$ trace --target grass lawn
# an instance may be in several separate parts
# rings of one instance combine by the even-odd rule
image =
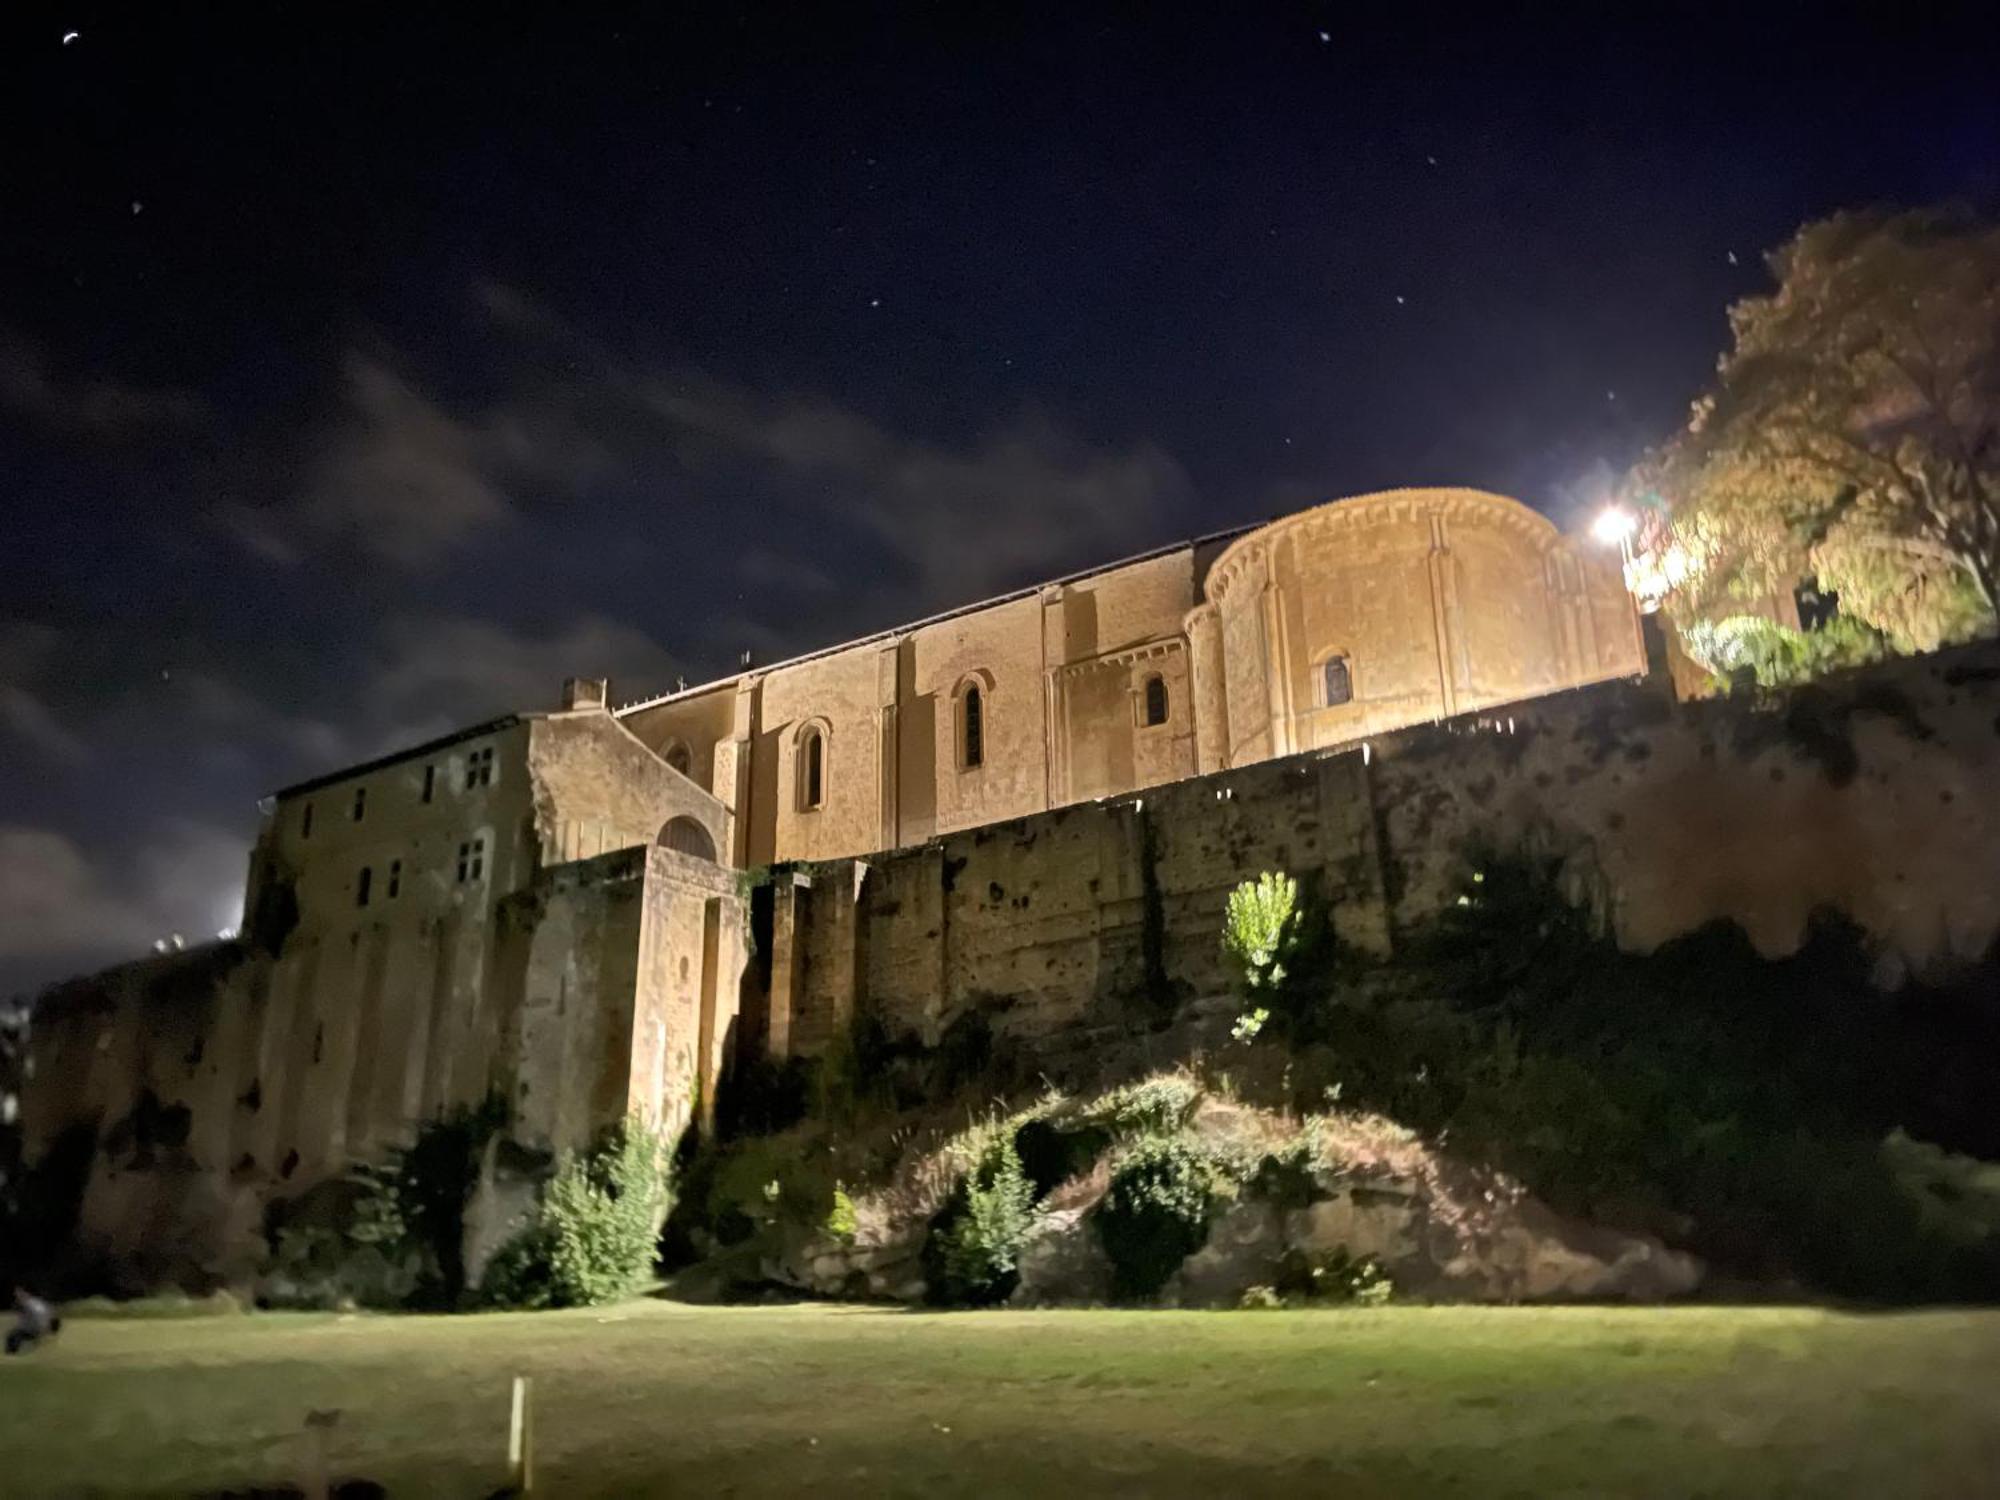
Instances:
[[[1019,1495],[1318,1496],[1780,1495],[1961,1496],[2000,1493],[2000,1312],[1849,1315],[1794,1309],[1428,1309],[1239,1313],[1091,1312],[916,1314],[846,1307],[701,1308],[651,1301],[606,1310],[445,1318],[299,1315],[76,1319],[53,1346],[0,1364],[0,1492],[10,1496],[173,1494],[297,1478],[301,1421],[308,1408],[341,1408],[334,1469],[384,1482],[392,1496],[482,1497],[501,1482],[510,1376],[534,1376],[539,1493],[554,1495]]]

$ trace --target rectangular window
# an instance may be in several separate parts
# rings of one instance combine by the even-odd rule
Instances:
[[[309,801],[304,804],[301,816],[301,839],[310,839],[313,823],[313,804]]]
[[[1322,690],[1324,706],[1331,707],[1348,703],[1352,697],[1352,684],[1350,666],[1347,658],[1342,655],[1327,658],[1322,667]]]
[[[465,785],[468,790],[492,785],[493,775],[494,750],[491,746],[470,753],[467,760]]]
[[[421,801],[426,804],[432,803],[434,794],[436,777],[436,766],[432,764],[425,767],[422,788]]]
[[[356,890],[356,907],[367,907],[370,900],[372,880],[372,868],[362,867],[358,876]]]
[[[352,820],[358,822],[363,819],[365,811],[366,787],[359,787],[355,789],[352,811]]]
[[[481,836],[460,844],[458,854],[457,878],[460,883],[476,882],[483,878],[484,854],[484,838]]]
[[[983,765],[983,709],[982,696],[978,687],[970,687],[964,693],[962,703],[963,731],[963,764],[968,770]]]
[[[389,866],[387,888],[387,897],[393,900],[399,896],[402,865],[401,860],[393,860]]]

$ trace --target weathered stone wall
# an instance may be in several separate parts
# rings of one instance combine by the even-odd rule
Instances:
[[[1358,757],[1315,757],[1267,764],[1154,789],[1141,797],[1073,807],[947,837],[931,846],[868,862],[857,881],[855,862],[833,861],[794,873],[779,885],[779,927],[792,926],[800,949],[789,994],[774,970],[774,1006],[789,1001],[792,1047],[807,1052],[823,1044],[864,1003],[894,1032],[910,1031],[934,1044],[958,1014],[987,1007],[1002,1031],[1043,1034],[1091,1016],[1138,1026],[1188,997],[1219,992],[1229,984],[1218,941],[1229,891],[1248,873],[1277,868],[1316,878],[1339,909],[1344,937],[1379,952],[1385,941],[1385,923],[1363,765]]]
[[[1842,911],[1878,941],[1887,967],[1943,968],[1984,954],[2000,925],[2000,645],[1988,643],[1845,674],[1759,704],[1736,697],[1675,705],[1662,682],[1607,684],[1380,741],[1371,768],[1399,922],[1415,921],[1450,897],[1459,852],[1470,839],[1511,847],[1529,841],[1562,859],[1572,891],[1596,904],[1624,946],[1641,951],[1716,919],[1735,920],[1767,956],[1795,950],[1816,907]]]
[[[1844,912],[1879,945],[1884,980],[1980,957],[2000,926],[2000,643],[1875,667],[1767,702],[1728,699],[1676,705],[1663,680],[1595,685],[1342,748],[1277,760],[953,835],[920,849],[783,870],[776,884],[784,960],[773,971],[776,1050],[816,1051],[861,1007],[932,1043],[968,1008],[991,1008],[1000,1028],[1037,1035],[1088,1022],[1140,1024],[1150,1008],[1230,989],[1218,942],[1228,890],[1266,868],[1314,880],[1331,900],[1338,937],[1377,954],[1393,954],[1398,936],[1456,899],[1472,848],[1535,849],[1555,857],[1572,895],[1595,906],[1623,945],[1641,951],[1715,920],[1737,921],[1770,956],[1795,950],[1816,907]]]
[[[38,1001],[31,1033],[32,1074],[23,1102],[27,1160],[44,1161],[68,1132],[92,1142],[77,1239],[83,1258],[117,1266],[133,1291],[160,1281],[244,1277],[259,1258],[262,1209],[410,1138],[420,1120],[497,1093],[511,1104],[513,1138],[544,1150],[578,1147],[633,1111],[677,1132],[712,1090],[736,1010],[744,956],[742,903],[732,871],[662,847],[639,847],[557,866],[480,910],[329,935],[300,926],[274,956],[234,943],[131,965],[59,988]]]

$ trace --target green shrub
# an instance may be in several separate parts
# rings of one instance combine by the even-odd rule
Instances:
[[[1185,1259],[1206,1241],[1210,1209],[1229,1186],[1207,1153],[1191,1141],[1157,1135],[1139,1140],[1116,1161],[1108,1191],[1092,1218],[1112,1265],[1114,1293],[1124,1299],[1146,1299],[1156,1294]]]
[[[1223,941],[1224,948],[1239,965],[1246,988],[1253,993],[1276,989],[1285,981],[1288,963],[1298,942],[1300,921],[1297,882],[1281,872],[1265,872],[1254,880],[1241,883],[1229,895]]]
[[[495,1304],[533,1307],[590,1305],[616,1300],[638,1291],[651,1276],[660,1227],[670,1200],[670,1163],[666,1140],[643,1122],[633,1118],[614,1131],[601,1146],[584,1155],[565,1155],[544,1191],[535,1221],[496,1255],[481,1283],[482,1299]]]
[[[961,1197],[948,1209],[941,1230],[941,1285],[935,1289],[941,1301],[968,1305],[986,1305],[1004,1300],[1017,1285],[1020,1252],[1034,1223],[1034,1194],[1011,1135],[1002,1133],[993,1140],[963,1184]]]
[[[858,1230],[858,1218],[854,1202],[842,1185],[837,1184],[833,1193],[833,1200],[825,1222],[826,1232],[835,1238],[851,1242],[855,1237]]]

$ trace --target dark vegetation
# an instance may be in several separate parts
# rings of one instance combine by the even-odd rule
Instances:
[[[1870,984],[1870,959],[1856,930],[1833,917],[1817,922],[1803,950],[1780,962],[1761,959],[1734,925],[1716,924],[1643,957],[1622,953],[1559,895],[1552,862],[1487,855],[1471,860],[1460,902],[1416,935],[1393,970],[1321,970],[1322,988],[1294,985],[1268,1037],[1289,1054],[1282,1088],[1294,1108],[1319,1108],[1332,1088],[1343,1103],[1379,1111],[1465,1155],[1506,1167],[1559,1210],[1656,1233],[1701,1253],[1723,1271],[1839,1295],[1902,1301],[2000,1296],[1991,1206],[1956,1191],[1947,1170],[1916,1182],[1895,1145],[1901,1134],[1971,1157],[2000,1159],[2000,1004],[1992,960],[1946,991],[1911,985],[1891,995]]]

